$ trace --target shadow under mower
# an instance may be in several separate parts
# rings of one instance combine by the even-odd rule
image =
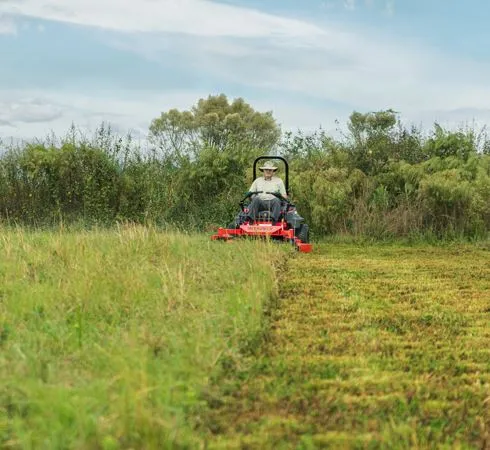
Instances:
[[[262,190],[257,192],[249,192],[239,203],[241,210],[236,216],[234,221],[225,228],[223,227],[218,228],[217,233],[211,236],[211,240],[222,240],[227,241],[238,238],[265,238],[281,242],[286,242],[292,244],[298,251],[308,253],[312,251],[312,246],[309,242],[309,226],[304,222],[304,218],[299,215],[295,205],[278,193],[268,192],[281,200],[281,212],[278,222],[273,222],[271,216],[270,211],[260,211],[254,221],[247,218],[249,211],[245,202],[253,195],[262,193]],[[253,167],[253,179],[256,179],[256,168],[259,161],[264,159],[273,160],[271,159],[281,160],[285,166],[285,185],[286,191],[289,197],[289,169],[287,161],[283,157],[277,156],[261,156],[255,159]]]

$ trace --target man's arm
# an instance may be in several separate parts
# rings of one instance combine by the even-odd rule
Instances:
[[[252,184],[249,190],[248,194],[251,193],[253,193],[259,191],[257,179],[256,178]],[[256,197],[258,195],[256,194],[255,194],[251,196],[252,199]]]

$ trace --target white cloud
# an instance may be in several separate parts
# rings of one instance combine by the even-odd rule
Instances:
[[[161,112],[174,108],[187,110],[197,103],[197,99],[206,97],[211,93],[197,90],[152,92],[144,91],[132,91],[130,96],[121,91],[106,92],[100,91],[93,92],[89,95],[75,92],[43,91],[36,90],[24,91],[0,91],[0,136],[29,139],[33,137],[41,138],[53,132],[58,136],[63,136],[73,123],[83,131],[92,132],[103,122],[110,123],[114,129],[124,133],[131,131],[136,137],[142,138],[146,136],[151,120],[159,116]],[[287,98],[275,97],[266,99],[257,95],[246,99],[256,110],[263,112],[271,110],[283,130],[294,130],[313,131],[322,126],[326,131],[335,132],[335,120],[347,121],[349,110],[339,112],[338,108],[323,108],[319,106],[312,106],[306,102],[292,102]],[[230,102],[236,96],[229,95]]]
[[[160,112],[174,108],[185,110],[189,109],[201,98],[206,97],[211,93],[197,90],[159,92],[133,91],[130,96],[121,91],[107,92],[92,92],[91,95],[74,92],[44,91],[0,91],[0,136],[4,138],[24,139],[43,138],[53,132],[59,137],[64,136],[73,122],[79,130],[91,134],[102,122],[110,123],[113,129],[122,134],[130,132],[135,139],[145,140],[151,120],[159,116]],[[271,110],[284,131],[297,131],[311,132],[321,128],[333,135],[338,136],[338,127],[344,130],[351,110],[334,106],[311,105],[308,101],[300,101],[278,96],[266,98],[257,95],[247,99],[255,109],[262,112]],[[414,124],[422,127],[426,131],[430,131],[435,120],[447,128],[458,128],[462,126],[469,126],[477,130],[490,121],[490,109],[464,109],[459,110],[433,110],[410,112],[401,116],[402,121],[407,125]]]
[[[23,123],[48,122],[61,117],[62,113],[62,108],[51,103],[47,102],[35,97],[28,97],[13,99],[10,101],[0,98],[0,121],[12,125],[20,122]]]
[[[140,30],[149,32],[112,37],[112,42],[127,49],[131,49],[155,61],[168,58],[169,52],[189,65],[190,70],[213,73],[217,80],[230,81],[247,86],[280,89],[286,92],[298,92],[318,98],[346,104],[352,108],[373,109],[392,107],[403,111],[486,107],[486,98],[490,98],[490,88],[487,82],[490,76],[489,65],[467,63],[438,54],[420,43],[402,42],[395,38],[356,28],[351,29],[328,24],[320,25],[298,20],[294,20],[243,8],[201,0],[159,1],[145,0],[141,3],[130,0],[120,0],[115,8],[115,0],[25,0],[17,7],[25,14],[36,14],[67,21],[101,26],[124,31]],[[388,0],[387,7],[392,8],[393,0]]]
[[[279,17],[248,8],[240,7],[217,3],[207,0],[128,0],[22,0],[4,0],[0,5],[0,12],[43,19],[97,27],[126,32],[151,32],[184,33],[193,35],[257,37],[270,36],[308,36],[312,34],[322,34],[322,30],[316,26],[297,20]]]
[[[453,120],[465,107],[468,114],[488,118],[487,101],[490,96],[490,68],[488,64],[460,60],[438,53],[421,43],[401,41],[399,37],[379,34],[375,31],[326,23],[322,24],[272,15],[248,8],[216,3],[206,0],[2,0],[0,4],[0,13],[26,18],[32,17],[100,28],[112,33],[102,33],[107,43],[135,52],[154,61],[176,58],[191,71],[206,78],[212,76],[216,84],[230,82],[257,94],[245,98],[260,110],[272,110],[285,128],[309,128],[325,125],[328,129],[336,117],[342,121],[354,108],[361,111],[393,108],[412,121],[432,124],[434,118]],[[15,124],[22,133],[28,129],[39,134],[48,126],[64,131],[72,121],[87,127],[97,126],[101,120],[113,120],[123,128],[136,128],[145,132],[150,121],[161,111],[174,107],[187,109],[198,99],[211,93],[197,89],[178,92],[145,92],[137,90],[85,95],[72,93],[43,92],[18,92],[3,105],[4,113],[0,117],[4,124]],[[47,124],[27,122],[10,106],[16,102],[21,104],[28,97],[42,98],[44,107],[23,105],[25,115],[60,114]],[[394,12],[394,0],[379,0],[379,4]],[[347,7],[360,6],[353,0],[342,0]],[[363,0],[365,5],[372,5],[374,0]],[[333,106],[321,107],[322,101]]]
[[[7,35],[11,34],[13,35],[17,34],[17,27],[14,21],[10,16],[2,14],[1,5],[0,6],[0,35],[4,35],[3,34]]]
[[[84,130],[93,131],[103,122],[113,123],[114,127],[125,132],[131,131],[140,136],[145,136],[152,119],[158,117],[161,112],[173,108],[185,109],[189,108],[201,97],[209,94],[197,91],[182,91],[162,92],[134,91],[128,96],[127,92],[117,91],[110,92],[98,91],[88,93],[39,90],[0,90],[0,135],[6,135],[19,138],[42,137],[53,131],[57,134],[62,135],[68,130],[72,123]]]
[[[490,87],[487,81],[490,77],[490,66],[483,64],[454,60],[417,45],[404,45],[377,37],[365,35],[360,32],[349,32],[331,27],[325,30],[326,39],[312,39],[305,41],[285,42],[279,39],[244,40],[240,39],[202,38],[198,39],[154,36],[147,42],[144,38],[132,43],[125,42],[137,52],[143,51],[154,60],[167,58],[171,49],[196,73],[210,74],[216,79],[254,88],[282,91],[284,97],[296,92],[314,98],[345,105],[352,109],[375,109],[392,108],[406,112],[441,109],[451,110],[464,107],[485,108],[490,97]]]

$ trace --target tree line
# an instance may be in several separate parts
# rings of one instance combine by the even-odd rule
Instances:
[[[271,112],[258,112],[241,98],[230,101],[224,94],[201,99],[188,111],[169,110],[153,120],[149,127],[147,146],[138,146],[130,136],[120,136],[103,123],[90,138],[81,136],[74,127],[62,138],[51,138],[15,146],[2,146],[0,154],[0,222],[42,227],[59,224],[106,225],[127,221],[196,230],[227,224],[237,211],[238,203],[251,184],[253,160],[259,155],[270,154],[285,156],[290,165],[290,190],[294,202],[315,235],[343,234],[381,238],[406,236],[471,237],[487,236],[490,229],[490,142],[485,132],[471,129],[446,130],[436,123],[430,132],[403,125],[397,113],[392,110],[350,114],[345,133],[338,139],[320,129],[312,133],[282,132]]]

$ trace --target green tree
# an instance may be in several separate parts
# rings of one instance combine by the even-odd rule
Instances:
[[[470,155],[477,153],[476,144],[476,139],[473,131],[465,132],[462,131],[454,132],[444,130],[439,124],[435,123],[435,129],[433,134],[427,141],[425,145],[426,151],[430,156],[444,158],[454,156],[466,161]]]
[[[351,154],[354,166],[369,175],[374,175],[387,170],[390,162],[403,160],[412,163],[417,163],[424,160],[426,156],[422,149],[422,138],[420,132],[414,126],[409,130],[402,126],[394,111],[390,109],[382,111],[365,113],[353,112],[350,117],[347,126],[350,132],[350,141],[347,146]]]
[[[201,99],[188,111],[181,111],[174,109],[164,112],[157,118],[153,120],[150,126],[150,139],[153,145],[159,149],[165,157],[177,163],[182,158],[194,157],[206,146],[212,146],[221,151],[232,146],[241,145],[263,149],[267,152],[276,145],[280,139],[281,131],[271,112],[262,113],[255,110],[241,98],[234,99],[231,104],[225,94],[210,96],[206,99]]]

